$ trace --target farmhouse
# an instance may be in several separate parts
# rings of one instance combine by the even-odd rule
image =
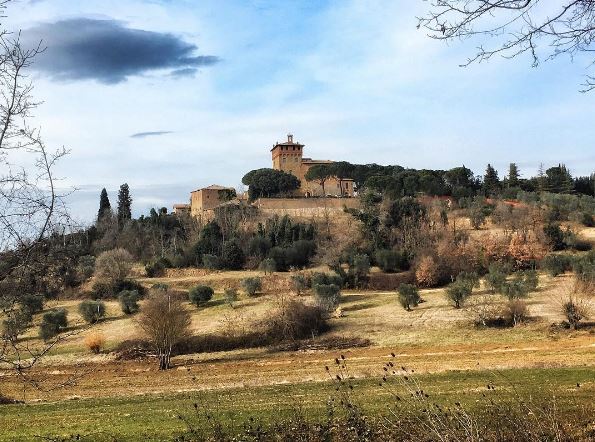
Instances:
[[[303,151],[304,145],[298,142],[294,142],[292,134],[288,134],[286,142],[274,144],[271,150],[272,157],[273,169],[279,170],[292,174],[298,178],[301,183],[301,187],[296,191],[296,195],[307,197],[320,196],[324,196],[322,186],[315,182],[308,182],[305,178],[306,173],[312,166],[317,165],[332,164],[334,161],[326,160],[316,160],[309,158],[303,157]],[[339,179],[335,177],[331,177],[325,184],[325,188],[326,196],[339,196],[354,197],[354,183],[352,179],[346,178]]]

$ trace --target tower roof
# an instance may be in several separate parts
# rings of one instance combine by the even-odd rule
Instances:
[[[287,141],[282,143],[276,142],[272,149],[270,150],[273,151],[276,147],[283,146],[295,146],[304,147],[304,145],[293,141],[293,135],[288,133],[287,137]]]

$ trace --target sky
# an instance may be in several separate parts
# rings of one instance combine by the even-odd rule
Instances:
[[[290,133],[304,145],[307,157],[365,163],[398,164],[406,167],[444,169],[465,165],[481,175],[489,162],[504,176],[510,162],[517,162],[524,177],[535,173],[540,163],[550,166],[564,162],[575,176],[595,171],[595,93],[579,93],[589,60],[562,57],[533,69],[529,57],[506,60],[500,58],[463,68],[461,64],[474,53],[475,41],[442,42],[431,39],[417,27],[417,17],[427,13],[428,1],[294,0],[13,0],[1,25],[12,31],[22,30],[22,44],[33,45],[41,41],[46,50],[29,70],[36,98],[42,102],[31,123],[39,127],[48,147],[67,147],[71,153],[58,164],[59,186],[78,189],[68,198],[72,216],[82,222],[91,222],[97,211],[100,191],[105,186],[115,207],[118,187],[125,182],[131,187],[134,215],[148,213],[149,209],[188,201],[189,191],[212,184],[240,187],[242,175],[255,168],[271,167],[270,147]]]

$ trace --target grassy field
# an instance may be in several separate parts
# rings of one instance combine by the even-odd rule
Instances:
[[[32,379],[41,380],[49,390],[24,389],[12,373],[0,371],[0,392],[7,396],[24,400],[24,404],[0,406],[0,440],[31,440],[37,437],[83,435],[85,440],[164,440],[186,428],[177,415],[192,415],[196,401],[204,405],[228,425],[239,425],[250,416],[266,421],[295,413],[297,406],[311,419],[324,417],[327,400],[337,393],[325,369],[341,353],[347,357],[356,402],[377,416],[391,402],[386,390],[378,386],[383,364],[393,352],[399,364],[415,370],[426,391],[430,391],[434,400],[444,403],[458,401],[472,407],[484,401],[485,385],[490,382],[499,386],[497,392],[510,396],[513,386],[540,400],[556,396],[562,411],[574,412],[574,407],[592,410],[595,390],[595,335],[592,327],[576,331],[562,328],[561,304],[570,287],[572,275],[562,275],[554,278],[541,274],[539,289],[528,298],[531,321],[509,328],[479,328],[473,325],[471,309],[454,309],[446,300],[444,289],[421,290],[423,302],[409,313],[398,304],[395,292],[349,291],[343,293],[340,315],[331,319],[329,336],[370,339],[370,346],[337,350],[329,349],[290,351],[258,348],[177,356],[173,359],[174,369],[161,373],[152,359],[120,361],[112,350],[124,340],[140,337],[134,318],[122,314],[116,301],[107,301],[107,319],[89,328],[85,327],[77,311],[79,300],[53,300],[46,306],[67,308],[72,330],[78,332],[55,348],[31,374]],[[233,308],[222,301],[222,287],[238,285],[241,278],[258,272],[230,272],[212,273],[188,271],[164,278],[138,279],[146,286],[161,281],[178,290],[186,290],[194,284],[208,283],[218,287],[215,298],[204,308],[186,307],[192,312],[192,329],[195,334],[224,332],[231,327],[248,327],[275,307],[281,293],[288,295],[287,273],[265,276],[264,293],[254,298],[242,296]],[[107,347],[98,355],[90,354],[83,342],[89,333],[101,333],[106,337]],[[27,337],[32,346],[38,343],[34,326]],[[481,288],[474,296],[472,303],[488,292]],[[73,379],[77,381],[63,388],[51,388]],[[311,296],[303,296],[304,302],[311,302]]]
[[[327,400],[337,396],[335,383],[327,381],[286,384],[248,388],[233,388],[169,394],[134,395],[127,397],[108,397],[92,399],[74,399],[57,402],[3,406],[0,415],[0,440],[13,441],[53,436],[66,437],[81,435],[83,440],[93,441],[112,440],[164,440],[185,430],[186,424],[177,417],[182,415],[196,425],[205,424],[195,417],[194,404],[199,404],[200,410],[207,410],[225,425],[239,428],[252,417],[264,423],[301,412],[309,419],[324,419]],[[524,395],[529,390],[537,403],[550,402],[554,396],[560,412],[575,412],[586,404],[587,408],[583,412],[595,412],[591,399],[595,393],[595,369],[590,368],[536,369],[515,369],[500,371],[452,371],[436,374],[419,375],[416,379],[430,396],[433,403],[452,406],[455,401],[470,409],[486,402],[486,392],[489,398],[515,402],[515,395]],[[369,413],[381,415],[393,401],[391,393],[404,391],[399,382],[389,383],[389,388],[378,386],[379,375],[374,378],[353,381],[353,401]],[[495,385],[496,390],[488,392],[487,383]]]

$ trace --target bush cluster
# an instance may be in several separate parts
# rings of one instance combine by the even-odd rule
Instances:
[[[39,335],[45,341],[46,341],[56,336],[64,329],[68,326],[67,313],[65,309],[57,309],[46,312],[43,316],[40,326]]]
[[[198,285],[191,288],[188,293],[189,301],[197,307],[202,306],[212,299],[214,294],[214,290],[210,287],[205,285]]]
[[[102,319],[105,315],[106,310],[105,305],[102,301],[85,300],[79,304],[78,309],[79,313],[87,323],[92,324],[96,323]]]

